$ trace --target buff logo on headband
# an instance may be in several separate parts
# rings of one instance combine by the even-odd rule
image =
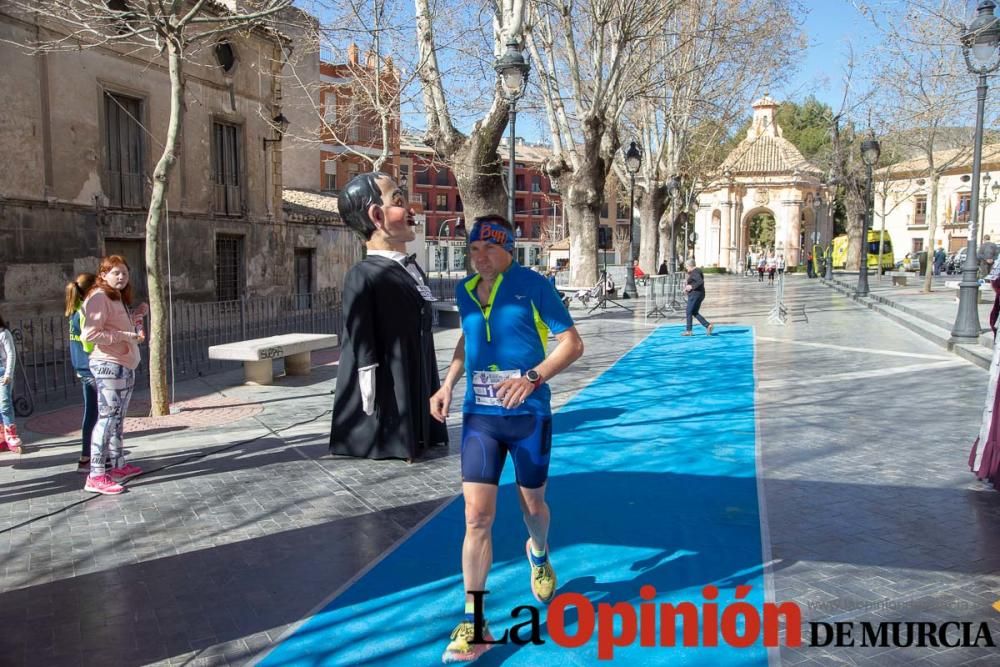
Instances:
[[[503,226],[486,218],[485,220],[477,220],[474,224],[468,239],[470,243],[477,241],[485,241],[502,247],[508,252],[513,254],[514,246],[514,241],[510,231]]]

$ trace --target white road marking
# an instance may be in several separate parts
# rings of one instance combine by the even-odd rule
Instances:
[[[758,383],[758,390],[774,390],[821,384],[827,384],[852,380],[880,378],[895,375],[937,369],[964,366],[970,363],[960,359],[955,359],[933,363],[916,364],[894,367],[874,368],[869,370],[834,374],[824,376],[799,379],[782,379],[762,381]]]
[[[757,341],[775,342],[801,346],[831,349],[835,350],[857,352],[914,358],[919,359],[946,360],[952,358],[948,355],[939,355],[903,352],[873,348],[851,347],[831,344],[800,341],[779,338],[758,336]]]

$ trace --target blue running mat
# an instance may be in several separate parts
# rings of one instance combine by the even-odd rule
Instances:
[[[717,585],[719,617],[739,585],[753,586],[745,600],[759,611],[764,601],[760,515],[756,486],[753,333],[749,328],[723,327],[713,336],[680,337],[680,327],[659,327],[564,406],[554,417],[554,439],[548,498],[552,512],[551,557],[559,579],[558,593],[583,593],[593,604],[627,602],[638,608],[640,587],[649,584],[657,590],[655,604],[688,601],[703,609],[703,586]],[[463,610],[460,553],[464,530],[463,502],[458,497],[315,615],[308,619],[257,664],[269,666],[364,665],[436,665]],[[540,608],[544,645],[497,645],[478,660],[476,665],[767,665],[762,639],[749,648],[732,648],[719,637],[719,647],[641,647],[637,644],[615,649],[612,661],[597,659],[597,632],[580,648],[563,648],[548,637],[545,610]],[[494,534],[494,564],[489,577],[486,611],[494,637],[528,617],[511,618],[511,610],[520,605],[540,606],[531,595],[524,548],[527,535],[519,510],[512,465],[508,460],[501,483]],[[576,611],[566,614],[566,633],[575,635]]]

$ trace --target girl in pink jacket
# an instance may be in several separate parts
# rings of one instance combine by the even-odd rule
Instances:
[[[113,255],[102,259],[96,282],[83,305],[85,320],[81,337],[84,341],[96,345],[90,355],[89,366],[96,382],[98,405],[98,420],[92,435],[90,470],[84,489],[91,492],[112,495],[120,494],[126,489],[119,483],[142,473],[140,468],[126,462],[123,447],[123,424],[135,382],[135,369],[140,361],[138,346],[146,339],[140,324],[148,309],[144,303],[132,311],[132,290],[129,281],[129,268],[123,257]]]

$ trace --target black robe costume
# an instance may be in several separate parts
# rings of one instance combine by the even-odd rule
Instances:
[[[421,296],[411,274],[396,261],[380,256],[370,256],[350,269],[345,278],[343,297],[344,318],[330,441],[331,454],[378,459],[392,458],[415,459],[429,446],[448,443],[447,427],[430,416],[429,399],[440,387],[432,330],[432,305]],[[358,370],[376,363],[374,413],[370,416],[363,412]]]

